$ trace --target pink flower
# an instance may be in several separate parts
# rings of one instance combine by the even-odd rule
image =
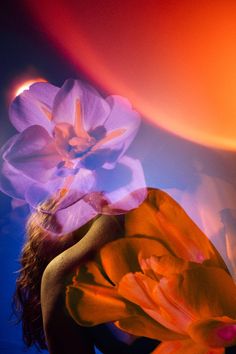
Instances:
[[[77,80],[70,79],[65,82],[61,89],[48,83],[37,83],[32,85],[29,90],[16,97],[10,107],[10,120],[19,133],[12,137],[1,149],[0,172],[0,189],[11,197],[23,200],[43,214],[51,214],[54,222],[47,225],[52,232],[59,233],[69,232],[79,227],[99,213],[122,213],[139,205],[146,196],[144,176],[140,162],[125,155],[125,153],[136,134],[140,123],[139,115],[131,107],[128,101],[118,96],[110,96],[104,99],[91,87]]]

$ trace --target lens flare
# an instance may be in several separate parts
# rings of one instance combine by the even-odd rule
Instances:
[[[43,78],[39,77],[40,78],[31,79],[23,81],[22,81],[19,83],[17,83],[13,91],[13,98],[19,95],[24,91],[29,89],[31,85],[37,82],[45,82],[47,81]]]

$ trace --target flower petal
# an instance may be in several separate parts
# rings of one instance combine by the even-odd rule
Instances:
[[[150,257],[153,254],[160,255],[169,254],[168,250],[158,241],[142,237],[135,237],[128,239],[129,238],[124,238],[116,240],[105,245],[100,251],[101,262],[105,272],[113,283],[117,284],[126,273],[140,271],[139,257],[146,258]]]
[[[70,159],[71,158],[70,151],[68,148],[68,143],[75,135],[74,127],[71,125],[67,123],[59,123],[54,127],[53,132],[53,137],[55,141],[56,146],[60,154],[68,159]]]
[[[236,209],[232,209],[228,208],[227,209],[221,210],[220,214],[221,216],[221,221],[224,226],[225,243],[227,256],[226,261],[228,258],[228,260],[227,264],[230,270],[230,272],[233,277],[235,282],[236,282],[236,236],[235,238],[236,232]]]
[[[95,287],[82,285],[78,288],[72,287],[70,286],[67,291],[67,301],[66,305],[70,315],[78,324],[85,326],[94,326],[98,324],[114,321],[119,319],[123,317],[127,317],[128,313],[126,309],[126,304],[117,296],[116,291],[111,288]]]
[[[180,274],[173,275],[166,278],[162,278],[159,283],[159,287],[168,301],[184,313],[190,313],[194,321],[201,319],[222,316],[236,317],[236,287],[230,275],[220,268],[212,267],[208,267],[201,265],[196,266]]]
[[[31,207],[36,208],[53,198],[53,197],[60,189],[62,185],[62,179],[58,178],[57,179],[49,180],[48,182],[44,183],[34,183],[36,182],[31,183],[27,189],[25,195],[25,199],[26,201]]]
[[[52,177],[55,172],[56,166],[60,161],[61,159],[60,155],[57,153],[55,145],[53,139],[49,135],[47,131],[43,127],[36,125],[29,127],[20,134],[18,136],[14,143],[8,151],[3,154],[3,158],[7,160],[11,165],[25,175],[35,180],[43,183],[47,181]]]
[[[121,154],[126,151],[136,135],[141,121],[140,116],[137,112],[133,110],[128,100],[124,99],[123,97],[117,96],[110,96],[105,100],[110,104],[111,111],[107,119],[104,124],[105,128],[107,132],[107,137],[104,138],[103,144],[103,148],[111,147],[115,149],[122,149]],[[109,134],[114,134],[114,131],[116,134],[112,139],[108,139]]]
[[[193,339],[195,341],[203,345],[215,347],[228,347],[236,344],[236,321],[228,317],[224,316],[222,317],[214,318],[205,320],[201,320],[193,324],[189,329],[189,333]]]
[[[124,276],[123,276],[118,286],[118,293],[131,302],[136,304],[142,308],[154,308],[158,306],[153,300],[149,293],[149,290],[157,286],[157,282],[141,273],[128,273]]]
[[[144,313],[140,315],[139,314],[125,318],[120,320],[115,323],[117,327],[131,334],[138,336],[146,337],[159,340],[161,341],[166,340],[175,340],[185,338],[181,335],[173,332],[164,327],[152,319]]]
[[[47,213],[55,213],[60,210],[66,209],[79,201],[91,190],[94,183],[94,174],[90,171],[84,169],[80,169],[76,175],[67,176],[66,178],[57,177],[45,183],[35,183],[28,189],[25,197],[28,203],[33,207],[37,207],[41,204],[39,208]],[[48,202],[44,205],[41,205],[45,202]],[[78,218],[80,216],[75,216]],[[51,203],[48,201],[51,200]]]
[[[38,212],[38,222],[40,226],[54,234],[59,235],[67,234],[73,231],[78,229],[96,216],[97,212],[87,203],[82,199],[77,202],[63,209],[60,209],[55,212],[47,213],[49,212],[40,210]]]
[[[99,126],[102,126],[110,111],[110,107],[102,97],[98,93],[98,92],[88,85],[77,80],[70,79],[65,81],[64,85],[63,85],[55,98],[53,110],[53,119],[54,123],[68,123],[74,126],[76,129],[78,136],[84,135],[84,133],[94,129]]]
[[[25,194],[28,188],[33,182],[31,179],[24,175],[14,168],[6,161],[1,160],[3,161],[0,161],[0,190],[11,197],[24,200],[25,198]]]
[[[174,256],[170,255],[158,256],[154,255],[147,259],[141,259],[140,262],[141,267],[144,274],[148,275],[155,279],[159,278],[162,276],[170,276],[171,274],[180,273],[187,269],[188,267],[192,267],[190,263]]]
[[[189,314],[183,312],[168,301],[162,293],[158,286],[158,282],[145,275],[141,273],[128,273],[120,281],[118,289],[118,293],[128,300],[137,305],[148,315],[154,320],[159,323],[166,328],[173,332],[178,333],[184,336],[186,333],[186,329],[191,322],[191,318],[187,315]]]
[[[79,271],[73,280],[73,284],[67,287],[66,298],[66,306],[71,316],[78,324],[86,326],[93,326],[102,323],[111,322],[129,316],[129,313],[126,307],[126,303],[122,300],[113,287],[103,276],[96,263],[91,261],[80,267]]]
[[[13,198],[21,199],[23,200],[26,191],[28,187],[32,182],[32,180],[25,176],[17,170],[11,166],[8,162],[3,159],[3,155],[7,154],[7,153],[11,148],[13,146],[19,135],[19,133],[7,141],[5,145],[0,149],[0,190],[6,194]]]
[[[103,286],[113,288],[113,284],[105,277],[101,269],[100,263],[92,260],[91,261],[87,261],[86,264],[81,265],[77,270],[75,276],[73,277],[72,284],[74,287],[78,287],[82,284]]]
[[[55,234],[66,234],[79,228],[97,215],[97,212],[88,203],[83,200],[84,195],[90,187],[90,183],[93,183],[93,177],[89,171],[81,169],[76,176],[70,176],[63,179],[61,178],[57,178],[44,184],[36,183],[30,186],[25,196],[26,200],[32,207],[37,208],[38,215],[37,220],[38,224],[43,228]]]
[[[207,238],[196,225],[188,216],[178,203],[177,203],[167,194],[159,190],[149,189],[148,197],[140,207],[131,212],[126,215],[126,222],[127,236],[131,236],[137,234],[141,234],[148,235],[155,238],[162,239],[165,243],[175,254],[177,256],[186,260],[201,263],[206,259],[210,259],[212,263],[220,266],[226,268],[225,264],[213,246]],[[143,215],[147,215],[144,220]]]
[[[139,161],[126,156],[124,156],[116,166],[116,168],[112,170],[100,169],[96,171],[96,184],[95,191],[103,191],[103,201],[106,200],[106,203],[100,203],[97,199],[97,205],[93,206],[103,214],[119,214],[138,207],[144,200],[147,194],[145,180],[142,167]]]
[[[59,90],[59,88],[55,86],[48,83],[43,82],[39,82],[34,84],[30,86],[29,90],[25,90],[23,93],[16,97],[10,106],[9,113],[11,122],[18,131],[21,132],[30,126],[35,125],[40,125],[44,127],[49,133],[53,127],[51,120],[51,116],[53,101],[56,95]]]
[[[63,179],[63,183],[61,186],[64,195],[59,202],[57,208],[57,210],[64,209],[79,201],[81,198],[86,196],[92,190],[95,183],[95,177],[93,172],[82,168],[77,172],[77,174],[73,176],[69,176]]]
[[[170,341],[164,342],[157,346],[157,348],[150,354],[224,354],[224,348],[210,348],[202,346],[190,340],[182,340],[180,341]]]

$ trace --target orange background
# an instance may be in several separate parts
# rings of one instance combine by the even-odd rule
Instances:
[[[32,13],[68,58],[88,75],[94,82],[111,93],[118,93],[127,97],[140,112],[157,125],[190,140],[215,147],[232,150],[236,150],[236,4],[235,0],[181,1],[132,0],[122,1],[98,0],[75,1],[61,0],[26,1]]]

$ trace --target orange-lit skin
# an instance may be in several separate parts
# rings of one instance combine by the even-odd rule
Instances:
[[[129,98],[139,111],[154,123],[178,135],[199,143],[218,148],[232,150],[236,150],[236,102],[235,98],[236,86],[236,4],[234,0],[186,1],[188,0],[161,2],[140,0],[138,4],[135,0],[124,2],[104,0],[96,1],[49,1],[35,2],[24,0],[32,13],[67,57],[102,87],[113,93],[118,93]]]

